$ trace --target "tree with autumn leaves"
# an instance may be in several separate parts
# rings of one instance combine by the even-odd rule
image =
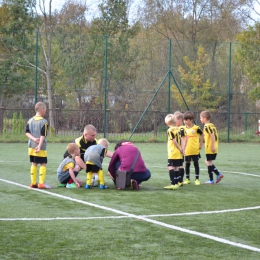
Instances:
[[[179,66],[178,68],[182,82],[183,82],[182,90],[182,94],[187,103],[192,111],[200,111],[206,108],[210,110],[215,110],[218,106],[221,100],[221,97],[215,95],[214,90],[216,86],[214,83],[211,83],[209,78],[207,78],[207,71],[206,69],[209,63],[209,59],[207,53],[206,55],[205,50],[202,46],[198,46],[197,57],[195,61],[191,60],[186,56],[183,58],[186,66],[186,68]],[[174,84],[172,87],[173,96],[181,105],[182,101],[182,96]]]
[[[241,44],[237,52],[236,58],[239,62],[244,75],[248,78],[251,84],[250,90],[248,92],[248,96],[252,101],[256,102],[260,100],[260,23],[256,22],[254,26],[250,26],[245,30],[241,33],[237,35],[237,38]]]

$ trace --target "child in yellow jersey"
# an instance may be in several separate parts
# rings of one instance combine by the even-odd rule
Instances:
[[[172,114],[168,114],[165,118],[165,124],[169,127],[167,131],[168,139],[167,145],[168,157],[168,167],[171,184],[169,186],[165,186],[164,189],[171,190],[175,190],[179,188],[178,182],[179,174],[179,167],[182,166],[183,162],[183,150],[181,144],[181,137],[179,129],[180,128],[176,126],[176,117]]]
[[[181,142],[183,151],[185,151],[186,141],[186,137],[185,126],[183,124],[183,119],[184,119],[183,115],[180,111],[176,111],[173,115],[175,116],[176,125],[179,129],[181,137]],[[183,165],[179,167],[179,171],[178,184],[180,187],[183,186],[184,169]]]
[[[46,105],[42,102],[38,102],[35,106],[36,115],[29,120],[26,126],[26,133],[25,133],[28,138],[28,153],[30,158],[31,166],[30,170],[31,182],[30,187],[33,188],[48,189],[52,187],[46,184],[45,183],[46,173],[47,155],[47,151],[46,149],[47,143],[46,139],[48,127],[48,121],[44,117],[46,113]],[[37,165],[40,164],[39,173],[39,182],[37,185]]]
[[[57,170],[57,176],[59,183],[58,187],[75,188],[79,188],[83,185],[83,181],[82,181],[76,177],[81,169],[81,167],[80,166],[76,164],[75,158],[76,156],[80,156],[80,150],[79,146],[75,143],[69,143],[67,147],[67,149],[69,156],[63,159]]]
[[[202,111],[200,114],[200,121],[204,124],[203,135],[204,133],[205,148],[206,158],[205,162],[208,168],[209,180],[204,184],[214,184],[213,173],[215,173],[217,177],[216,178],[216,183],[220,182],[223,177],[224,177],[222,173],[219,172],[215,166],[212,161],[216,159],[218,151],[218,141],[219,143],[218,137],[218,133],[216,128],[212,122],[211,124],[211,113],[208,111]]]
[[[195,185],[200,185],[199,174],[200,169],[199,168],[200,150],[202,148],[203,142],[203,133],[199,126],[197,126],[194,122],[194,114],[190,111],[186,111],[184,114],[184,120],[186,136],[185,157],[185,165],[186,179],[183,184],[190,184],[190,165],[192,160],[194,165],[195,171]]]

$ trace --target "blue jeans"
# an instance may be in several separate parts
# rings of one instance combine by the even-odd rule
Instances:
[[[146,181],[150,179],[151,178],[151,174],[150,170],[146,168],[146,171],[144,172],[133,172],[131,175],[131,179],[133,179],[137,181],[138,183],[139,184],[144,181]],[[119,169],[121,162],[119,161],[117,161],[115,165],[115,171],[117,171]]]

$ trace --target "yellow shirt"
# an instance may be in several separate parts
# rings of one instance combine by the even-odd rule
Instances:
[[[181,152],[175,145],[173,141],[174,140],[178,143],[181,148],[181,137],[179,127],[175,126],[174,127],[170,127],[167,131],[168,139],[167,145],[168,153],[168,159],[182,159],[183,157],[182,153]]]
[[[218,144],[219,142],[218,137],[218,133],[216,128],[213,123],[208,123],[204,125],[204,129],[203,131],[205,143],[205,153],[208,154],[214,154],[218,153]],[[215,141],[214,145],[216,150],[215,152],[212,152],[212,144],[210,135],[213,134],[214,136]]]
[[[193,126],[189,128],[187,127],[185,128],[186,132],[187,141],[186,145],[185,154],[187,156],[198,155],[200,152],[199,145],[200,147],[200,136],[202,135],[202,131],[201,131],[200,127],[194,124]]]

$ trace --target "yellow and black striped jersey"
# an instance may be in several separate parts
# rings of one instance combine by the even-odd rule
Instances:
[[[167,145],[168,155],[168,159],[182,159],[183,157],[183,156],[180,150],[175,146],[174,141],[175,140],[179,145],[181,148],[181,136],[179,127],[175,126],[174,127],[170,127],[167,131],[168,139]]]
[[[218,145],[219,141],[218,134],[217,130],[214,124],[212,123],[208,123],[204,125],[203,134],[204,134],[205,148],[205,153],[208,154],[214,154],[218,153]],[[216,150],[214,153],[212,150],[212,146],[211,137],[209,136],[213,135],[214,137],[215,142],[214,145]]]
[[[97,139],[94,139],[94,141],[89,141],[85,140],[84,135],[81,136],[77,138],[72,142],[74,142],[79,146],[80,150],[80,156],[83,161],[84,161],[84,156],[85,152],[90,146],[98,144],[97,143]],[[65,152],[63,157],[66,158],[66,157],[70,156],[67,150],[66,152]]]
[[[194,124],[193,126],[189,128],[186,126],[185,130],[186,132],[187,141],[185,150],[185,154],[186,156],[197,155],[200,153],[200,148],[199,150],[200,142],[200,138],[203,133],[199,126],[198,126]]]

